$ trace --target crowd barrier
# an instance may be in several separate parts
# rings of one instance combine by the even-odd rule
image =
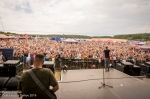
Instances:
[[[55,63],[56,70],[58,68],[60,68],[65,65],[67,65],[69,69],[70,68],[74,68],[78,69],[85,68],[101,68],[103,67],[105,62],[104,63],[104,59],[103,61],[102,59],[100,63],[99,60],[95,59],[77,59],[63,58],[58,58],[56,59],[52,58],[52,59],[50,58],[45,60],[46,61],[54,61]],[[6,57],[7,60],[20,60],[20,62],[21,62],[25,61],[23,59],[25,58],[21,57],[14,56],[10,57]],[[144,63],[140,61],[136,61],[135,63],[131,60],[127,60],[125,61],[130,62],[135,65],[139,65],[138,66],[142,63]],[[114,66],[112,67],[116,68],[116,64],[119,63],[121,63],[121,60],[116,60],[114,64],[113,61],[110,61],[110,63]],[[33,59],[31,59],[30,62],[31,65],[33,65]]]
[[[61,67],[65,65],[67,65],[69,69],[70,68],[74,68],[78,69],[85,68],[90,68],[88,69],[93,68],[101,68],[102,66],[102,62],[99,62],[99,60],[93,59],[76,59],[62,58],[58,58],[60,59],[55,59],[55,66],[56,68]]]

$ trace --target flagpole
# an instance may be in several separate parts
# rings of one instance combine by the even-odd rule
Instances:
[[[149,30],[150,25],[149,25],[145,33],[147,33],[148,28]]]
[[[3,28],[3,32],[4,30],[5,32],[4,27],[0,16],[1,23]]]

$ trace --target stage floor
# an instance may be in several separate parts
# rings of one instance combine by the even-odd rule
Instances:
[[[150,99],[150,79],[144,78],[145,79],[134,78],[117,70],[113,69],[109,71],[111,72],[104,72],[106,77],[105,84],[108,85],[113,86],[113,88],[111,88],[105,87],[100,89],[97,87],[101,86],[101,82],[103,81],[102,76],[103,78],[103,69],[83,69],[81,70],[70,70],[67,72],[62,72],[62,80],[59,84],[60,88],[58,92],[57,93],[58,99]]]
[[[150,97],[150,79],[144,78],[135,78],[119,71],[114,69],[111,69],[110,72],[104,72],[106,78],[105,80],[105,84],[108,85],[113,86],[113,88],[105,87],[100,89],[97,87],[100,87],[103,81],[102,76],[103,78],[103,69],[82,69],[80,70],[69,70],[66,72],[61,71],[61,81],[59,81],[59,85],[60,87],[58,91],[56,93],[58,99],[149,99]],[[17,97],[8,97],[4,96],[0,98],[1,99],[21,99]]]

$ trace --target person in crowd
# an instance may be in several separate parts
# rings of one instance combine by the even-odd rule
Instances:
[[[116,59],[117,61],[116,55],[113,55],[113,67],[116,68]]]
[[[0,64],[3,64],[4,60],[4,58],[1,51],[0,52]]]
[[[125,58],[125,60],[132,61],[132,60],[135,56],[139,55],[139,61],[143,62],[150,61],[150,53],[145,53],[141,50],[138,51],[134,50],[133,52],[133,46],[129,44],[129,42],[120,43],[116,42],[111,43],[105,42],[93,42],[89,41],[81,42],[77,44],[69,44],[59,43],[56,41],[45,39],[36,39],[38,40],[32,39],[27,39],[29,40],[23,39],[10,39],[6,42],[9,42],[4,44],[4,41],[0,41],[1,47],[6,48],[14,48],[14,50],[17,56],[23,54],[24,54],[24,63],[27,56],[25,53],[28,52],[26,53],[31,53],[31,55],[35,56],[37,52],[38,53],[47,53],[48,57],[52,58],[56,58],[60,56],[59,55],[62,55],[59,57],[68,58],[86,59],[90,58],[94,59],[98,59],[97,56],[103,56],[101,55],[105,49],[105,46],[109,46],[109,49],[114,52],[111,52],[110,55],[111,56],[115,55],[117,59],[116,62]],[[54,56],[56,56],[57,54],[57,57]]]

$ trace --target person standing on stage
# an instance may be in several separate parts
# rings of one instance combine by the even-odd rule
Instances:
[[[106,49],[104,51],[105,63],[105,67],[106,73],[108,71],[109,73],[109,68],[110,56],[110,51],[107,46]]]

